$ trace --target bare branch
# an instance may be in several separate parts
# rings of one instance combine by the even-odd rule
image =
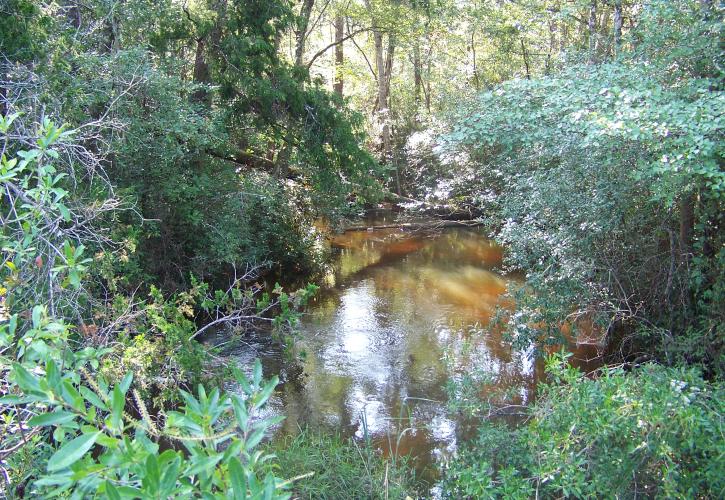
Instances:
[[[371,27],[361,28],[352,32],[345,36],[341,39],[334,42],[328,45],[316,53],[307,64],[307,69],[310,69],[316,59],[325,54],[328,50],[361,33],[366,32],[372,31],[375,29]]]

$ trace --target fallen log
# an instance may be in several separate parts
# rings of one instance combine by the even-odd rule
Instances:
[[[365,231],[374,231],[378,230],[399,228],[403,230],[433,230],[451,227],[474,227],[482,225],[482,222],[477,221],[453,220],[441,220],[439,221],[411,222],[406,222],[378,225],[358,225],[345,228],[342,232]]]

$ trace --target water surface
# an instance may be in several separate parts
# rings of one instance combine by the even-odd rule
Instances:
[[[519,277],[501,274],[502,249],[487,239],[482,232],[465,228],[447,229],[436,233],[406,232],[394,229],[349,232],[333,237],[331,244],[337,251],[334,276],[310,306],[300,326],[297,349],[302,358],[297,371],[288,369],[279,349],[262,336],[248,338],[232,353],[244,367],[255,357],[262,358],[266,377],[282,372],[284,380],[272,400],[268,412],[287,415],[277,435],[296,433],[302,427],[324,428],[360,438],[368,437],[384,451],[412,455],[420,468],[453,451],[461,440],[472,437],[466,419],[447,410],[446,384],[451,377],[461,378],[468,374],[484,374],[488,381],[481,391],[507,392],[509,402],[523,405],[531,401],[540,370],[527,353],[515,353],[502,341],[499,329],[486,328],[498,307],[511,308],[512,304],[503,297],[508,285],[519,285]]]

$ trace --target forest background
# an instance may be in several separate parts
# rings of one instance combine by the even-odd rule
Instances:
[[[281,341],[289,342],[300,311],[316,287],[290,292],[264,282],[293,286],[320,278],[329,260],[319,219],[335,228],[381,200],[437,207],[478,218],[507,250],[507,267],[526,272],[526,287],[508,292],[517,299],[517,313],[505,318],[513,348],[558,346],[561,323],[598,325],[601,343],[617,347],[598,376],[584,377],[558,358],[549,361],[550,378],[526,425],[508,430],[482,423],[480,439],[443,468],[440,490],[451,497],[620,495],[723,496],[722,392],[724,307],[722,3],[714,0],[397,0],[187,0],[98,0],[78,1],[0,0],[0,67],[1,201],[0,340],[2,403],[0,465],[8,496],[166,497],[172,494],[280,498],[322,487],[334,498],[335,480],[292,476],[260,443],[274,421],[255,417],[277,384],[263,381],[259,365],[244,373],[218,368],[197,338],[211,324],[247,329],[271,322]],[[363,478],[368,496],[389,495],[388,466],[372,451],[348,475]],[[239,379],[246,395],[204,390],[228,375]],[[396,464],[394,477],[400,494],[416,494],[404,466]]]

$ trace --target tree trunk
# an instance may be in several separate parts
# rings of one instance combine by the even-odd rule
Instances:
[[[385,70],[384,74],[385,86],[385,97],[386,107],[389,107],[389,103],[390,87],[392,75],[393,64],[395,47],[396,42],[395,38],[392,34],[388,36],[388,44],[385,62]]]
[[[295,64],[302,67],[309,22],[314,4],[315,0],[304,0],[297,21],[297,26],[295,30]]]
[[[529,62],[528,60],[528,56],[524,42],[523,38],[521,36],[520,41],[522,52],[524,65],[525,67],[526,77],[529,81],[531,79]]]
[[[392,59],[394,51],[394,41],[392,36],[389,36],[387,51],[384,46],[384,36],[382,32],[374,29],[373,33],[375,52],[375,60],[376,70],[378,77],[378,92],[376,104],[376,109],[377,119],[381,127],[381,134],[380,136],[384,163],[389,160],[389,153],[391,149],[391,144],[389,120],[389,108],[388,103],[390,76],[389,72],[392,67]]]
[[[622,0],[614,0],[614,22],[613,20],[614,27],[614,36],[615,54],[618,55],[620,51],[621,44],[622,30],[623,17],[622,16]]]
[[[383,84],[380,88],[380,97],[379,102],[381,105],[380,113],[383,120],[382,135],[383,154],[386,162],[390,161],[392,154],[392,144],[391,117],[389,98],[390,94],[390,86],[392,74],[393,61],[395,46],[395,39],[393,35],[388,35],[388,44],[382,76],[380,80]]]
[[[419,108],[421,103],[421,96],[423,84],[422,75],[422,67],[420,51],[420,45],[418,41],[415,41],[413,48],[413,58],[414,80],[414,98],[416,106],[416,112]]]
[[[6,66],[8,64],[8,60],[0,63],[0,116],[5,117],[8,113],[8,90],[5,84],[9,78],[7,73]]]
[[[477,61],[477,57],[475,45],[475,31],[471,33],[470,48],[472,59],[473,73],[472,78],[474,87],[477,91],[480,90],[480,83],[478,73]]]
[[[373,36],[375,55],[375,63],[378,80],[378,94],[376,104],[376,112],[378,121],[381,126],[381,137],[383,160],[386,163],[391,160],[392,146],[390,123],[389,96],[394,54],[396,41],[393,34],[388,34],[387,50],[384,44],[384,34],[379,28],[373,28]],[[372,15],[373,11],[370,0],[365,0],[365,5]]]
[[[548,21],[549,33],[549,47],[546,59],[545,66],[545,75],[549,75],[551,71],[552,61],[552,57],[556,50],[556,45],[557,21],[552,19]]]
[[[196,40],[197,44],[196,48],[193,75],[193,82],[200,84],[205,84],[210,82],[210,75],[209,66],[207,62],[207,52],[217,50],[222,36],[222,32],[226,17],[226,12],[227,0],[217,0],[214,5],[217,15],[217,21],[209,34]],[[199,88],[191,96],[192,101],[211,105],[211,96],[205,88]]]
[[[432,55],[433,47],[431,37],[431,32],[427,23],[426,26],[426,40],[428,48],[428,51],[426,59],[426,77],[423,86],[425,97],[426,111],[430,114],[431,110],[431,97],[432,75]]]
[[[597,10],[597,0],[592,0],[590,6],[588,22],[588,30],[589,50],[588,63],[593,65],[596,61],[596,32]]]
[[[111,9],[106,18],[106,28],[108,36],[107,44],[105,48],[108,53],[116,53],[120,48],[120,32],[119,21],[116,12],[116,7],[124,3],[124,0],[120,0],[112,4]]]
[[[682,196],[679,204],[680,214],[680,248],[683,262],[689,260],[689,257],[692,253],[692,241],[694,229],[694,223],[695,219],[694,214],[695,201],[696,199],[694,193],[687,193]]]
[[[193,81],[198,84],[205,84],[209,82],[209,68],[205,58],[205,47],[206,43],[204,38],[198,38],[197,43],[193,74]],[[210,104],[208,92],[205,88],[199,88],[194,91],[191,97],[194,102]]]
[[[345,24],[343,16],[338,15],[335,19],[335,76],[333,88],[334,91],[338,96],[343,97],[344,92],[344,78],[343,74],[344,54],[343,40],[344,34],[344,28]]]
[[[384,91],[385,87],[385,79],[384,74],[385,68],[384,57],[383,36],[382,32],[375,30],[373,33],[375,56],[375,61],[376,71],[378,78],[378,92],[375,111],[379,112],[386,108],[386,103]]]

